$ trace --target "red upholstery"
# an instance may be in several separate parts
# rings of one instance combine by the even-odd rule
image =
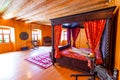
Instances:
[[[68,49],[63,50],[60,52],[62,56],[64,56],[77,59],[81,60],[85,60],[86,62],[86,57],[82,55],[78,54],[74,52],[68,51],[72,48],[68,48]]]
[[[89,59],[85,58],[87,57],[80,54],[74,52],[68,51],[72,48],[70,48],[60,51],[60,53],[63,57],[64,56],[72,58],[76,58],[75,59],[87,61]],[[94,51],[96,52],[96,63],[98,64],[102,64],[102,59],[101,54],[99,50]],[[79,48],[82,50],[91,51],[89,49],[85,48]]]

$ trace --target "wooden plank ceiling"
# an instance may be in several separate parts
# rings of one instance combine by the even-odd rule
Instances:
[[[23,21],[28,22],[34,22],[40,24],[48,25],[52,24],[50,23],[50,19],[59,17],[71,15],[85,12],[94,10],[108,7],[113,6],[114,2],[114,0],[0,0],[0,16],[5,19],[11,19]]]

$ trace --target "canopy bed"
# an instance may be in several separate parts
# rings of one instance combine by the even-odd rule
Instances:
[[[60,63],[58,64],[62,65],[79,70],[85,71],[86,72],[90,72],[90,63],[88,59],[84,55],[84,53],[88,53],[87,55],[91,53],[93,54],[91,55],[95,55],[97,64],[101,64],[105,67],[110,70],[113,69],[113,64],[112,60],[114,60],[113,47],[112,48],[113,42],[113,22],[113,12],[115,8],[116,7],[111,7],[103,9],[87,12],[63,17],[51,19],[52,27],[52,51],[50,55],[54,65],[54,63]],[[86,33],[86,35],[90,48],[81,48],[83,49],[73,48],[74,46],[75,48],[75,42],[79,32],[81,28],[84,28]],[[67,40],[68,44],[64,46],[58,48],[61,34],[62,27],[68,28],[67,29]],[[81,51],[82,52],[85,51],[82,55]],[[71,43],[71,39],[73,39],[72,41]],[[79,53],[81,54],[78,54]]]

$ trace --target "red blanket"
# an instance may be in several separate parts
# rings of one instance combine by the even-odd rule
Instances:
[[[84,57],[83,53],[80,54],[80,51],[79,53],[73,52],[72,53],[71,48],[69,48],[64,50],[63,50],[59,53],[63,56],[64,56],[77,59],[80,60],[88,61],[88,59],[86,57],[85,55]],[[102,59],[101,54],[99,50],[94,51],[96,52],[96,64],[102,64]],[[90,49],[86,48],[80,48],[79,50],[82,52],[84,52],[82,51],[90,52]],[[85,53],[84,54],[87,55]]]

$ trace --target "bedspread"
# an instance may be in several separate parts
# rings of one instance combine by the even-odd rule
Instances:
[[[78,54],[77,51],[70,51],[72,50],[70,49],[75,50],[71,48],[67,48],[67,49],[60,51],[60,53],[63,57],[64,56],[77,59],[80,60],[88,61],[87,57],[85,56],[88,55],[90,53],[90,49],[86,48],[81,48],[77,49],[79,50]],[[95,50],[96,54],[96,64],[102,64],[103,61],[102,60],[101,54],[99,50]]]

